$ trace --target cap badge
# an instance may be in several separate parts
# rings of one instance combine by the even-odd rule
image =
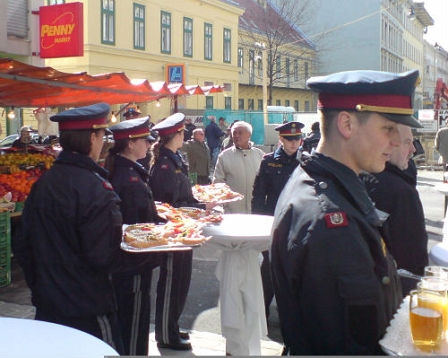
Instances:
[[[328,228],[333,228],[344,227],[348,226],[348,220],[345,212],[336,212],[332,213],[329,213],[324,216],[326,224]]]
[[[290,132],[292,133],[296,133],[297,130],[295,128],[291,128]]]

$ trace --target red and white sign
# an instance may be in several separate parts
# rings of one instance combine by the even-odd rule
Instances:
[[[75,56],[83,56],[84,45],[83,36],[83,3],[77,2],[57,5],[43,6],[39,8],[40,28],[40,58],[46,58],[66,57]]]

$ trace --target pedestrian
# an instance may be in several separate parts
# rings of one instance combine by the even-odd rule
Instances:
[[[29,126],[22,126],[19,131],[19,137],[12,143],[12,147],[14,147],[20,149],[25,149],[30,144],[36,144],[36,143],[32,138],[32,137],[31,133],[36,132]]]
[[[358,175],[362,172],[381,173],[393,149],[399,145],[398,123],[413,127],[422,127],[412,116],[414,91],[418,78],[418,70],[399,74],[376,71],[351,71],[310,78],[307,82],[308,87],[317,92],[322,136],[318,146],[312,153],[302,152],[299,159],[300,163],[286,184],[278,200],[272,231],[273,239],[270,251],[273,283],[283,338],[287,353],[291,355],[366,355],[383,354],[379,342],[402,300],[401,288],[394,261],[378,231],[385,218],[376,209]]]
[[[197,128],[193,130],[193,139],[189,140],[183,144],[182,151],[186,152],[187,154],[189,169],[189,173],[196,173],[197,177],[197,184],[202,185],[207,185],[211,183],[210,174],[210,150],[205,142],[204,131],[202,128]]]
[[[139,106],[138,106],[131,104],[127,106],[124,113],[123,114],[123,118],[124,116],[126,120],[138,118],[140,117],[142,113],[141,112]]]
[[[441,157],[439,160],[439,164],[443,164],[443,170],[446,171],[448,170],[447,166],[448,160],[448,121],[447,119],[445,127],[442,128],[437,131],[434,144],[435,148],[439,153]]]
[[[321,135],[320,130],[320,126],[319,122],[314,122],[311,127],[311,132],[304,138],[302,148],[303,150],[308,152],[309,153],[313,152],[311,151],[316,148],[319,142]]]
[[[196,125],[193,124],[190,117],[186,117],[185,120],[184,140],[184,142],[186,142],[192,139],[193,133],[193,131],[197,128]]]
[[[221,136],[220,139],[221,145],[223,141],[228,135],[228,131],[227,130],[229,127],[225,121],[225,119],[224,117],[220,117],[218,120],[218,126],[224,134],[224,136]]]
[[[231,123],[231,125],[227,128],[227,132],[226,137],[222,142],[220,151],[222,151],[233,146],[233,141],[231,133],[231,129],[234,124],[235,123],[239,121],[240,120],[235,120],[235,121]]]
[[[22,213],[22,230],[14,239],[13,252],[23,269],[27,283],[31,290],[33,304],[36,308],[35,319],[65,325],[84,331],[108,343],[120,354],[124,354],[119,322],[115,304],[114,292],[110,279],[110,273],[136,268],[148,261],[148,254],[134,255],[131,260],[120,247],[122,239],[122,217],[119,204],[120,200],[107,178],[107,171],[97,164],[106,132],[110,108],[105,102],[88,106],[67,110],[53,116],[49,120],[59,123],[61,152],[51,168],[43,174],[33,186]]]
[[[169,327],[177,324],[177,316],[170,319],[170,305],[175,305],[177,297],[170,297],[170,292],[176,293],[172,286],[188,284],[179,282],[183,276],[177,275],[167,279],[167,272],[181,272],[184,264],[183,260],[185,256],[182,252],[172,252],[173,260],[165,259],[167,252],[152,252],[150,261],[145,265],[137,269],[121,273],[116,273],[112,276],[120,319],[125,351],[127,355],[148,355],[150,324],[151,282],[153,269],[163,264],[172,266],[160,270],[166,275],[160,275],[157,287],[156,316],[167,316],[169,320],[158,320],[155,329],[159,336],[164,331],[175,331],[179,327]],[[124,224],[147,223],[161,223],[166,221],[159,217],[154,201],[152,191],[148,184],[149,174],[137,160],[145,157],[149,147],[154,140],[149,130],[149,116],[125,121],[110,127],[114,137],[114,147],[110,149],[105,168],[110,172],[111,183],[122,201],[120,205]],[[187,332],[178,332],[181,339],[189,340]],[[136,253],[129,253],[131,257]],[[174,349],[178,348],[177,344]]]
[[[373,174],[364,174],[363,177],[369,194],[378,209],[388,213],[389,217],[381,229],[382,236],[389,250],[396,261],[398,269],[404,269],[416,275],[423,276],[425,267],[428,263],[428,238],[423,207],[417,188],[417,175],[412,157],[415,150],[412,133],[410,127],[402,125],[398,125],[400,137],[400,145],[392,150],[384,171]],[[400,277],[403,291],[403,297],[407,296],[411,290],[416,288],[417,280],[406,277]]]
[[[274,215],[275,209],[279,195],[292,173],[299,163],[297,157],[297,153],[302,143],[302,135],[301,130],[305,124],[293,121],[274,127],[279,134],[279,140],[281,144],[274,152],[265,155],[262,160],[254,182],[252,203],[251,204],[252,214],[270,215]],[[272,284],[269,251],[266,250],[262,252],[263,258],[261,269],[266,318],[268,319],[270,315],[270,306],[274,296],[274,292]]]
[[[220,152],[221,141],[220,137],[225,136],[225,134],[218,126],[215,121],[215,117],[210,117],[210,122],[205,128],[205,135],[207,143],[211,153],[211,165],[213,169],[216,165],[217,158]]]
[[[253,184],[262,159],[265,153],[260,149],[254,146],[250,140],[252,133],[252,127],[249,123],[242,121],[237,121],[232,127],[231,131],[234,145],[219,154],[213,177],[213,183],[226,183],[232,190],[241,194],[244,196],[243,200],[228,203],[224,204],[225,213],[251,213],[251,207]]]

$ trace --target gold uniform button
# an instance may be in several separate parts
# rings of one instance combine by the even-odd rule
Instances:
[[[384,285],[388,285],[390,282],[390,278],[388,276],[384,276],[382,279],[382,284]]]

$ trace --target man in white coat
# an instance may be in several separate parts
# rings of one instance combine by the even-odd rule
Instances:
[[[262,159],[265,153],[250,142],[252,131],[252,127],[249,123],[242,121],[238,121],[232,127],[231,132],[234,144],[233,146],[221,152],[218,158],[213,178],[213,183],[225,183],[233,190],[243,195],[245,199],[225,204],[225,213],[251,213],[251,207],[252,193],[254,181]]]

